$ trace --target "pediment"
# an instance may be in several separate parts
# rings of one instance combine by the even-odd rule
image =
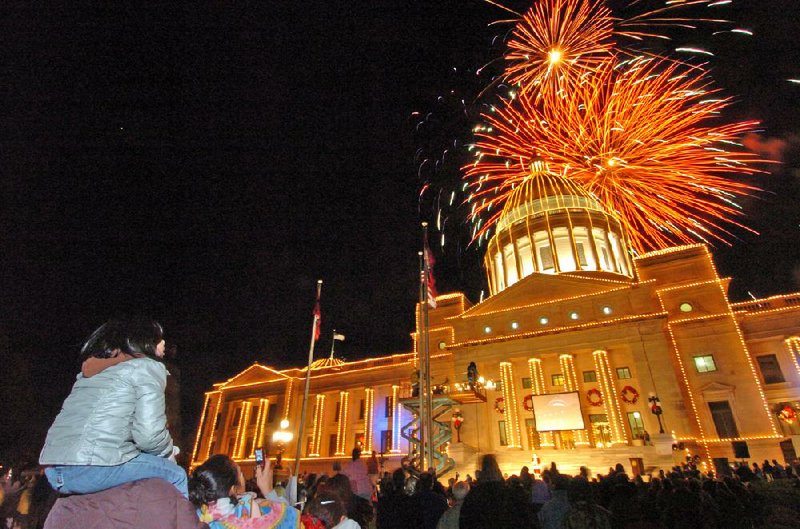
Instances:
[[[284,379],[288,378],[287,375],[258,363],[254,363],[250,367],[219,385],[219,390],[227,387],[247,385],[267,382]]]
[[[735,386],[726,384],[720,382],[711,382],[703,386],[701,386],[700,390],[701,394],[706,395],[728,395],[733,394],[735,390]]]
[[[596,277],[584,272],[583,274],[562,274],[558,275],[542,274],[533,274],[467,310],[457,317],[476,316],[518,306],[550,302],[556,302],[562,299],[614,290],[633,284],[633,281],[626,281]]]

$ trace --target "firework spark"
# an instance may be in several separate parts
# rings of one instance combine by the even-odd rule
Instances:
[[[621,62],[607,62],[562,95],[540,99],[533,94],[521,94],[518,99],[483,115],[485,123],[475,128],[474,162],[464,168],[469,190],[470,215],[474,223],[474,240],[489,233],[512,189],[528,176],[532,158],[540,155],[554,168],[585,188],[619,216],[626,227],[635,250],[641,252],[689,242],[731,239],[730,225],[744,227],[735,219],[743,214],[735,200],[757,189],[730,177],[760,172],[752,164],[762,159],[738,147],[739,138],[758,124],[752,121],[716,126],[717,115],[731,103],[729,98],[722,97],[701,68],[690,69],[674,62],[650,58],[640,58]]]

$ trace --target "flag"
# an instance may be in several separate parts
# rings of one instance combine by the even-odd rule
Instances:
[[[319,340],[320,336],[321,324],[321,314],[320,303],[319,290],[318,292],[315,305],[313,312],[314,322],[314,341]]]
[[[334,332],[333,336],[333,340],[344,341],[345,341],[345,335]]]
[[[436,299],[437,294],[435,286],[435,280],[432,271],[435,264],[435,260],[428,244],[427,237],[427,231],[424,243],[424,259],[426,274],[427,281],[425,285],[426,297],[428,305],[432,308],[437,308]]]

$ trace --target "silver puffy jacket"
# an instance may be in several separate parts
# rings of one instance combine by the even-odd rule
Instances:
[[[108,466],[122,464],[132,459],[142,452],[163,457],[171,455],[173,446],[171,437],[166,426],[165,403],[165,392],[167,371],[164,365],[149,358],[135,358],[110,367],[89,378],[79,374],[70,394],[48,432],[44,447],[40,455],[40,465],[87,465]]]

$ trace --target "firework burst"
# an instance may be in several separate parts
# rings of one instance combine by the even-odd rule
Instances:
[[[624,52],[635,56],[643,53],[634,46],[647,39],[669,40],[668,29],[678,27],[693,28],[699,23],[720,23],[728,21],[713,19],[695,19],[672,16],[673,12],[690,6],[709,5],[709,0],[690,0],[669,2],[661,8],[635,13],[627,17],[615,17],[605,0],[539,0],[517,20],[513,34],[508,43],[505,77],[508,82],[518,85],[523,92],[535,89],[541,95],[568,89],[582,77],[597,70],[614,53]],[[634,10],[639,0],[627,1],[627,11]]]
[[[562,95],[542,99],[525,92],[516,100],[483,115],[485,123],[475,128],[474,162],[464,168],[469,190],[470,215],[475,224],[474,239],[487,236],[511,190],[528,175],[532,157],[539,156],[598,198],[604,206],[618,214],[627,229],[634,249],[639,252],[700,240],[729,241],[731,225],[744,227],[735,220],[743,213],[735,200],[756,190],[730,176],[760,172],[751,165],[758,157],[739,148],[737,139],[758,125],[753,121],[716,126],[717,115],[730,104],[730,99],[721,97],[702,68],[688,69],[675,62],[642,57],[618,64],[609,60]]]

